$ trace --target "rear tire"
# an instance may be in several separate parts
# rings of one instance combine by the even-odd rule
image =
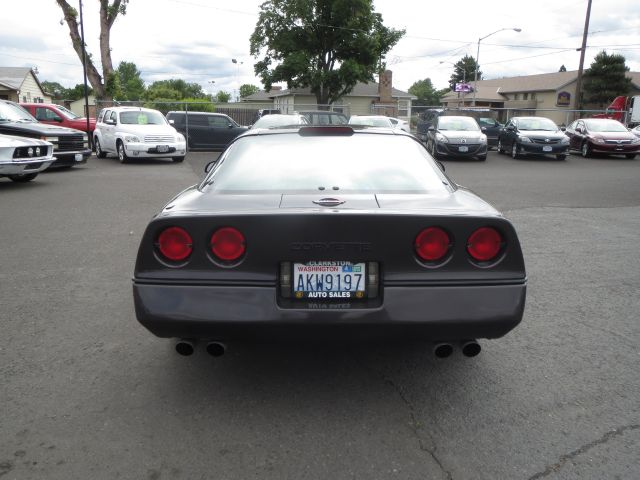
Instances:
[[[581,153],[582,157],[587,158],[591,156],[592,152],[591,153],[591,148],[588,142],[584,142],[581,147]]]
[[[129,161],[129,157],[127,156],[123,142],[119,139],[117,143],[117,148],[118,158],[121,164],[122,163],[126,163]]]
[[[183,162],[185,158],[184,156],[179,156],[181,157],[172,157],[172,161],[175,163],[179,163]]]
[[[625,154],[625,157],[628,159],[634,159],[636,156],[636,154]]]
[[[25,174],[9,175],[9,179],[13,181],[14,182],[21,183],[25,183],[30,181],[36,178],[38,174],[39,173],[32,173],[28,174]]]
[[[513,159],[517,159],[521,156],[518,153],[516,141],[512,144],[511,155]]]
[[[101,148],[100,142],[99,141],[97,137],[94,137],[94,144],[96,155],[99,158],[106,158],[107,154]]]
[[[567,156],[566,154],[557,154],[556,157],[556,159],[561,161],[566,160]]]
[[[501,140],[498,140],[497,151],[500,154],[504,154],[505,152],[505,151],[501,142]]]

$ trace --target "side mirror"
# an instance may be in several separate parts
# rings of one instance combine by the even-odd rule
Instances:
[[[565,126],[561,126],[560,129],[560,130],[564,132],[566,131],[566,127]]]
[[[583,130],[583,128],[581,127],[576,127],[575,130],[577,133],[584,133]]]
[[[481,127],[482,132],[483,131],[486,131],[487,127],[483,127],[485,126]]]
[[[217,159],[212,161],[211,161],[206,164],[204,169],[205,173],[209,173],[213,168],[216,164],[218,160]]]
[[[233,124],[229,123],[228,126],[229,130],[231,128],[233,128]]]

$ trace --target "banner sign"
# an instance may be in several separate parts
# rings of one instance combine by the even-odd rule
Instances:
[[[473,92],[473,88],[471,84],[467,83],[456,83],[455,86],[454,91],[457,92],[469,93]]]

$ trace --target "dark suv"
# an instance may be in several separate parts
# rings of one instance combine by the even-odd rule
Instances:
[[[247,130],[247,127],[241,126],[228,116],[220,113],[198,112],[171,111],[167,113],[166,117],[170,124],[179,132],[185,136],[189,149],[214,150],[224,149],[236,137]]]
[[[88,138],[85,132],[69,128],[39,123],[27,110],[15,103],[7,100],[0,100],[0,134],[10,135],[34,138],[45,140],[53,144],[53,155],[56,159],[49,168],[60,167],[69,167],[81,163],[85,163],[91,154],[88,144]]]

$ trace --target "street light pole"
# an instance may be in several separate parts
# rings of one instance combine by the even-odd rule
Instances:
[[[92,150],[92,138],[90,130],[89,110],[88,97],[87,73],[86,64],[86,49],[84,33],[83,14],[82,0],[79,0],[80,28],[81,32],[82,52],[83,56],[82,61],[84,81],[84,94],[85,104],[86,126],[88,143],[88,147]]]
[[[499,32],[506,30],[512,30],[517,32],[521,32],[521,28],[502,28],[495,31],[483,37],[479,38],[477,46],[477,50],[475,70],[474,77],[474,88],[472,106],[476,107],[476,94],[478,77],[479,65],[479,60],[480,42],[485,39]]]

